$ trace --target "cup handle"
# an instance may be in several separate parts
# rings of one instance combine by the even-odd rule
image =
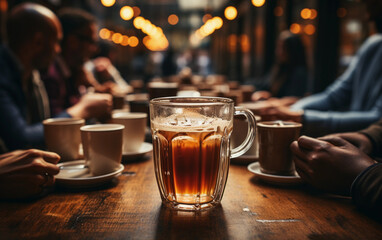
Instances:
[[[252,146],[255,137],[256,131],[256,120],[254,115],[250,110],[240,107],[235,107],[235,110],[234,115],[243,115],[247,118],[248,122],[248,128],[247,135],[244,141],[237,147],[231,150],[231,158],[235,158],[240,156],[247,152]]]

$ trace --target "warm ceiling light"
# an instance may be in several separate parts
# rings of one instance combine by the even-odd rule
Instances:
[[[120,44],[123,46],[128,46],[129,42],[129,37],[125,35],[123,35],[122,38],[122,40]]]
[[[114,33],[112,36],[112,38],[111,38],[114,43],[118,44],[122,42],[122,34],[118,33]]]
[[[281,6],[277,6],[274,10],[274,15],[278,17],[282,16],[284,12],[283,8]]]
[[[295,23],[293,23],[292,25],[291,23],[290,30],[291,32],[295,34],[296,34],[300,33],[301,29],[301,26],[299,24]]]
[[[133,22],[134,27],[138,29],[141,29],[145,23],[145,19],[144,18],[139,16],[140,17],[136,17]]]
[[[140,15],[141,11],[139,7],[135,6],[133,8],[132,6],[134,13],[134,17],[136,17]]]
[[[106,7],[110,7],[114,5],[115,4],[115,0],[101,0],[102,5]]]
[[[307,8],[305,8],[301,10],[300,14],[303,19],[309,19],[311,16],[311,10]]]
[[[102,28],[101,30],[100,28],[99,35],[101,39],[109,39],[111,34],[110,30],[106,29],[107,28]]]
[[[220,29],[223,25],[223,20],[219,17],[214,17],[212,20],[214,21],[215,27],[216,29]]]
[[[145,36],[142,41],[145,45],[147,44],[150,39],[150,36]]]
[[[246,53],[250,51],[250,41],[248,35],[244,34],[240,36],[240,41],[241,51],[244,53]]]
[[[310,19],[315,19],[317,16],[317,10],[313,9],[312,8],[310,12],[312,13],[311,14]]]
[[[1,0],[0,3],[0,10],[4,12],[6,12],[8,9],[8,2],[5,0]]]
[[[132,47],[136,47],[139,43],[139,41],[137,37],[133,36],[129,38],[129,45]]]
[[[306,25],[304,28],[304,32],[308,35],[312,35],[314,34],[316,30],[314,25],[310,24]]]
[[[120,11],[120,15],[122,19],[128,21],[126,20],[130,20],[134,15],[134,9],[129,6],[125,6],[123,7],[122,7]]]
[[[168,18],[168,23],[172,25],[176,25],[178,23],[179,19],[177,15],[173,14],[171,14]]]
[[[265,4],[265,0],[252,0],[252,4],[256,7],[260,7],[264,5]]]
[[[212,16],[211,14],[210,14],[205,14],[202,19],[204,23],[213,17]]]
[[[225,17],[229,20],[232,20],[236,18],[237,14],[237,10],[236,8],[232,6],[228,6],[225,10],[224,13]]]

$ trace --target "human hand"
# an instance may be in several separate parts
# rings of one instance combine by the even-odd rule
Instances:
[[[0,155],[0,199],[20,199],[37,196],[42,192],[44,187],[52,186],[54,183],[54,179],[53,175],[59,174],[59,169],[56,165],[60,158],[60,156],[55,153],[33,149],[28,150],[20,150]]]
[[[372,143],[369,138],[365,135],[361,133],[355,132],[350,132],[346,133],[342,133],[332,134],[318,139],[321,139],[325,141],[326,138],[330,138],[337,137],[341,138],[349,142],[365,153],[369,155],[372,153],[372,147],[373,149]]]
[[[347,195],[350,193],[351,184],[360,173],[376,162],[353,145],[341,138],[335,137],[326,137],[325,141],[304,136],[303,136],[291,144],[291,149],[294,154],[294,160],[297,171],[303,180],[320,189],[333,193]]]
[[[109,94],[94,93],[90,93],[82,96],[82,97],[78,103],[67,110],[67,111],[72,117],[85,118],[83,119],[95,118],[104,119],[109,117],[111,113],[112,109],[112,96]]]

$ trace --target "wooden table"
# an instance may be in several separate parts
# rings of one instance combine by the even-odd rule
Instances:
[[[0,239],[382,239],[382,224],[358,212],[352,204],[350,199],[330,196],[319,193],[306,186],[290,187],[278,187],[263,183],[247,170],[246,166],[231,165],[227,185],[221,206],[210,210],[198,213],[186,212],[174,212],[162,207],[154,175],[152,158],[143,161],[126,164],[124,173],[114,182],[101,188],[79,192],[57,189],[43,198],[30,202],[0,202]]]

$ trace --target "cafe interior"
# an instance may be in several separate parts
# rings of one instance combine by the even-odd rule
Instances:
[[[0,239],[382,239],[382,233],[382,70],[382,3],[378,0],[70,0],[0,0]]]

